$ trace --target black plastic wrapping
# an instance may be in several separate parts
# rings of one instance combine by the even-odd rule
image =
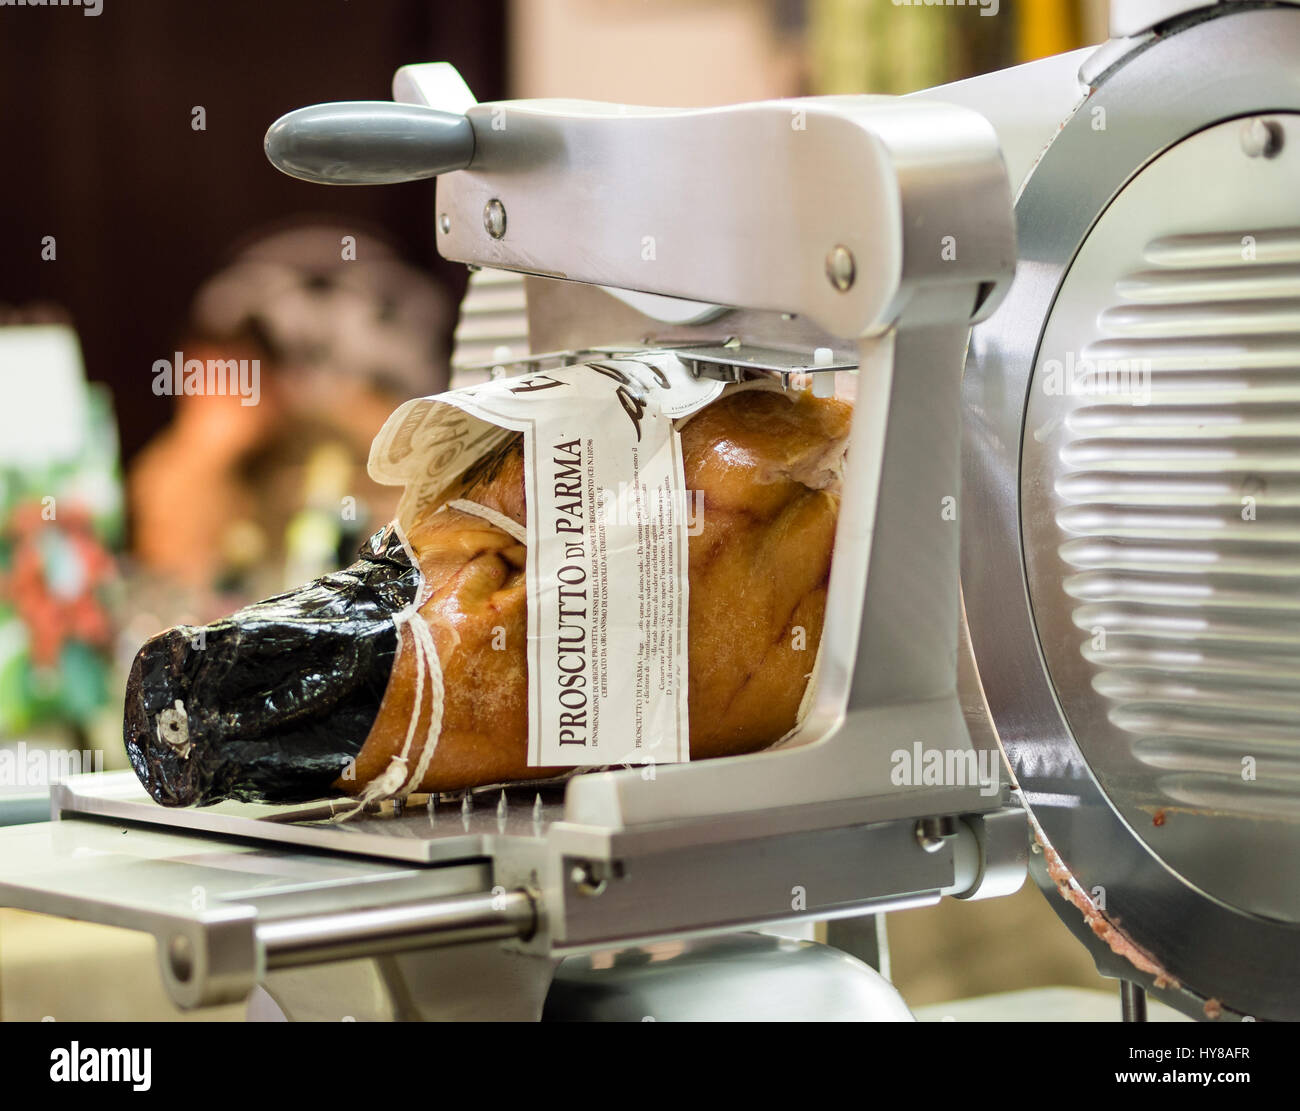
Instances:
[[[354,565],[203,627],[179,626],[150,639],[137,654],[127,685],[123,735],[132,766],[153,798],[167,806],[204,805],[227,799],[281,803],[303,802],[339,793],[332,785],[363,746],[383,699],[397,649],[397,632],[392,617],[415,601],[420,577],[391,525],[369,539]]]

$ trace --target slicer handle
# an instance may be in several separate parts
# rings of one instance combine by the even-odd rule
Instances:
[[[285,114],[267,130],[264,145],[269,161],[287,175],[311,182],[335,185],[368,185],[420,180],[468,167],[473,157],[475,145],[473,128],[466,116],[422,106],[381,101],[357,101],[317,104]]]

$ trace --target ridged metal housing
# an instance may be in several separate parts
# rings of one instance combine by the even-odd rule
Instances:
[[[1081,405],[1068,418],[1069,440],[1061,449],[1056,524],[1069,537],[1060,554],[1075,572],[1062,585],[1075,603],[1073,622],[1084,632],[1083,655],[1097,668],[1091,685],[1111,702],[1109,720],[1131,737],[1134,756],[1154,772],[1157,790],[1175,804],[1300,817],[1300,228],[1256,233],[1254,251],[1242,246],[1249,232],[1171,236],[1152,241],[1143,254],[1150,268],[1126,275],[1116,285],[1120,303],[1103,313],[1099,325],[1108,338],[1087,346],[1086,359],[1135,361],[1150,367],[1151,399],[1146,406]],[[1243,758],[1257,761],[1257,779],[1243,778]],[[1108,634],[1100,650],[1089,631],[1100,628]]]
[[[1071,268],[1048,322],[1026,411],[1021,483],[1026,570],[1043,656],[1067,720],[1088,763],[1123,817],[1159,856],[1200,887],[1240,908],[1292,920],[1300,916],[1300,896],[1233,862],[1247,856],[1262,830],[1281,852],[1300,852],[1300,538],[1300,151],[1251,157],[1238,120],[1195,135],[1142,172],[1099,220]]]

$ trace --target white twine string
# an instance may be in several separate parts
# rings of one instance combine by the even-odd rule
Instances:
[[[444,508],[454,509],[479,518],[493,525],[519,542],[527,544],[526,530],[512,519],[498,511],[471,501],[459,499],[446,502]]]
[[[396,669],[402,649],[404,628],[411,632],[416,666],[416,684],[414,701],[401,752],[392,756],[386,769],[368,783],[350,808],[331,817],[332,823],[345,821],[364,811],[370,803],[394,797],[404,798],[419,788],[433,758],[440,738],[445,698],[444,679],[433,636],[419,611],[426,598],[422,572],[415,599],[410,605],[392,617],[398,635],[398,651],[393,664]],[[485,520],[521,543],[526,543],[526,531],[514,521],[493,509],[474,502],[457,499],[444,504],[439,509],[451,508]],[[430,716],[419,758],[414,770],[407,776],[412,746],[423,706],[426,678],[430,689]],[[399,523],[395,521],[393,527],[413,566],[418,570],[420,565]]]
[[[445,690],[441,668],[432,634],[423,618],[410,623],[417,650],[417,660],[422,660],[430,682],[431,692],[430,720],[425,741],[415,770],[402,789],[403,798],[418,789],[435,753],[440,737],[445,695]],[[411,732],[418,713],[418,708],[413,715]]]
[[[422,572],[415,599],[409,606],[392,616],[397,633],[397,654],[394,661],[394,670],[399,664],[403,644],[403,629],[409,629],[415,654],[416,676],[415,695],[401,753],[393,755],[385,770],[369,782],[350,808],[329,819],[336,823],[345,821],[364,811],[370,803],[393,797],[404,798],[418,787],[433,758],[441,733],[445,691],[442,672],[432,634],[419,611],[426,598]],[[411,776],[407,775],[414,738],[423,707],[426,677],[429,683],[431,698],[430,717],[417,766]],[[414,567],[421,568],[399,524],[395,521],[393,526]]]

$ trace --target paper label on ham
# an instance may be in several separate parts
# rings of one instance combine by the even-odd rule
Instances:
[[[524,435],[526,499],[529,701],[528,764],[533,767],[674,762],[689,760],[687,697],[688,537],[699,512],[686,488],[676,420],[694,413],[721,395],[723,382],[694,378],[676,355],[655,351],[504,378],[407,403],[390,418],[372,446],[369,472],[379,482],[406,485],[398,517],[405,526],[440,499],[463,471],[514,431]]]

